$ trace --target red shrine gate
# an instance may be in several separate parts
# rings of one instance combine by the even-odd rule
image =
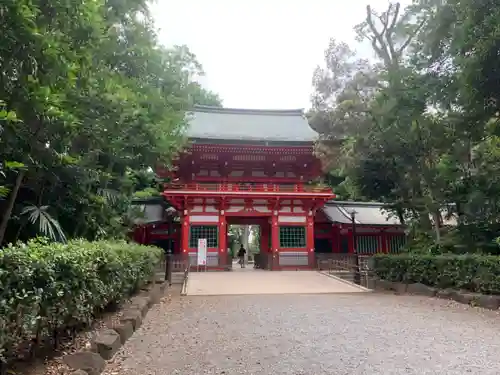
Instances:
[[[163,195],[179,212],[181,217],[180,248],[182,252],[188,254],[192,265],[196,262],[197,243],[199,238],[206,238],[208,243],[207,266],[215,268],[224,268],[228,262],[227,236],[228,224],[246,221],[261,225],[261,252],[272,254],[273,269],[309,267],[314,266],[314,219],[317,209],[335,196],[330,189],[318,187],[310,183],[321,175],[321,164],[313,154],[313,142],[316,135],[309,126],[301,110],[285,111],[227,109],[208,107],[197,107],[190,120],[189,133],[192,143],[191,148],[178,159],[173,172],[159,171],[159,175],[170,176],[174,182],[166,186]]]
[[[368,255],[380,252],[397,252],[405,242],[404,228],[397,219],[387,217],[382,203],[340,202],[330,200],[335,197],[331,190],[312,183],[322,175],[320,161],[313,155],[313,142],[317,135],[309,126],[301,110],[250,110],[197,107],[191,115],[188,132],[192,144],[177,161],[172,172],[160,168],[157,172],[161,177],[169,177],[173,182],[165,186],[162,203],[155,200],[136,202],[144,207],[147,220],[134,231],[134,238],[137,242],[171,248],[182,258],[189,258],[192,265],[196,264],[198,239],[207,238],[207,266],[213,269],[225,269],[229,263],[227,236],[228,226],[232,224],[259,225],[261,229],[260,251],[267,259],[269,269],[294,269],[315,267],[315,257],[336,256],[340,254],[359,254]],[[168,224],[165,209],[169,204],[177,210],[179,221]]]
[[[164,193],[173,204],[182,211],[180,244],[183,252],[188,254],[195,262],[198,239],[206,237],[208,244],[207,266],[222,267],[227,264],[227,231],[229,223],[244,223],[241,218],[252,218],[247,222],[261,225],[261,252],[275,252],[274,268],[297,267],[312,267],[314,263],[314,213],[332,194],[324,191],[310,191],[294,192],[274,187],[270,192],[264,184],[240,190],[241,186],[229,186],[220,184],[212,191],[205,187],[193,187],[190,191],[188,186],[175,191],[168,190]]]

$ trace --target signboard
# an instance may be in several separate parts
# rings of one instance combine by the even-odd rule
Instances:
[[[207,240],[205,239],[198,239],[197,265],[200,266],[206,266],[207,256]]]

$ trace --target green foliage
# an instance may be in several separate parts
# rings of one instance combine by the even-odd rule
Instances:
[[[374,256],[374,270],[377,276],[383,279],[396,282],[419,283],[443,289],[448,288],[459,290],[461,289],[486,294],[500,294],[500,257],[495,256],[470,254],[462,255],[444,254],[440,255],[424,254],[379,255]]]
[[[25,168],[25,164],[13,161],[6,161],[2,164],[0,164],[0,181],[4,181],[5,180],[7,176],[6,171],[11,171],[20,170]],[[0,185],[0,198],[3,198],[7,196],[10,191],[11,190],[7,187],[2,185]],[[1,131],[1,126],[0,128],[0,133]]]
[[[93,318],[95,313],[109,305],[118,303],[128,296],[152,275],[161,255],[161,249],[123,242],[72,240],[65,244],[59,243],[50,243],[43,239],[39,239],[13,246],[8,246],[0,251],[0,353],[4,359],[13,355],[20,344],[45,337],[63,329],[89,323]]]
[[[419,230],[419,227],[413,226],[410,231],[408,238],[410,238],[402,249],[402,252],[414,253],[419,254],[441,254],[442,252],[439,247],[435,242],[431,234],[425,231]]]
[[[185,145],[185,114],[196,104],[221,105],[219,96],[199,86],[195,79],[204,73],[195,55],[185,46],[166,48],[158,42],[156,30],[146,0],[94,1],[80,1],[4,0],[0,6],[0,67],[0,163],[0,199],[0,245],[30,239],[34,234],[30,227],[12,219],[20,215],[18,207],[34,206],[39,207],[50,206],[52,228],[57,223],[69,238],[83,237],[87,239],[122,237],[127,229],[122,223],[132,194],[147,188],[158,189],[159,184],[143,186],[141,179],[159,165],[168,167]],[[50,229],[40,219],[43,211],[37,210],[42,233],[50,234]]]
[[[497,21],[500,14],[500,5],[493,1],[445,1],[431,0],[403,8],[396,2],[389,4],[384,12],[376,12],[368,6],[365,20],[356,27],[359,39],[370,43],[378,60],[372,63],[358,57],[349,45],[332,40],[325,53],[325,66],[315,71],[313,78],[314,90],[309,117],[312,125],[320,134],[317,150],[325,165],[335,176],[334,183],[341,195],[351,199],[374,200],[386,203],[392,212],[402,218],[416,236],[411,249],[418,252],[469,251],[485,251],[493,253],[492,240],[499,236],[500,208],[500,98],[497,57],[500,44],[500,28]],[[459,230],[452,232],[446,222],[452,216]]]
[[[215,92],[208,91],[202,88],[201,85],[196,82],[192,82],[191,87],[191,98],[192,104],[205,106],[222,107],[222,101],[218,94],[214,93]]]
[[[47,206],[38,207],[36,206],[28,206],[22,209],[21,215],[27,215],[30,223],[38,226],[38,232],[43,235],[54,241],[59,241],[66,242],[66,237],[58,221],[52,217],[48,211],[49,207]]]
[[[159,193],[157,189],[150,187],[143,190],[134,192],[134,193],[133,197],[136,198],[143,198],[141,199],[148,198],[158,196]]]

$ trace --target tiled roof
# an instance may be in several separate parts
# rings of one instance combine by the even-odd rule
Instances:
[[[334,223],[351,224],[351,212],[355,210],[355,220],[356,224],[365,225],[401,225],[399,219],[390,215],[390,214],[383,209],[384,205],[382,203],[374,202],[352,202],[330,201],[322,209],[326,216]]]
[[[402,225],[399,219],[384,209],[384,204],[377,202],[357,202],[335,201],[329,201],[322,209],[325,214],[332,223],[351,224],[351,216],[350,212],[354,211],[356,212],[355,217],[356,224],[365,225],[391,225],[393,226]],[[457,221],[455,215],[447,215],[444,209],[442,212],[443,226],[457,226]]]
[[[191,138],[213,140],[261,141],[280,142],[312,142],[317,138],[317,134],[309,125],[302,110],[258,110],[240,109],[220,108],[204,106],[196,106],[194,111],[188,114],[188,136]]]
[[[344,213],[344,212],[340,210],[338,206],[334,205],[327,204],[321,209],[324,213],[327,218],[333,223],[337,223],[346,224],[351,223],[351,219],[347,216]]]

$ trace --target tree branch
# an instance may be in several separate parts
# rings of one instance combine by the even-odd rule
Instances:
[[[382,16],[378,16],[377,14],[377,17],[381,22],[383,26],[383,28],[381,32],[382,35],[384,35],[388,28],[390,10],[392,9],[392,4],[389,4],[389,7],[387,12],[382,14]],[[384,15],[385,13],[385,18],[383,17]]]
[[[396,3],[396,7],[391,24],[387,31],[385,35],[390,52],[392,56],[393,61],[399,59],[400,55],[396,53],[392,40],[392,34],[393,34],[396,23],[398,20],[400,8],[400,2]],[[392,7],[392,4],[391,4],[387,13],[387,20],[389,17],[390,11]]]
[[[391,65],[392,60],[388,50],[387,51],[387,46],[382,37],[381,33],[379,33],[373,21],[372,17],[372,13],[371,6],[368,4],[366,8],[367,12],[367,17],[366,21],[370,29],[374,35],[374,38],[372,38],[372,45],[377,53],[381,53],[379,57],[383,59],[386,63],[386,65]],[[375,48],[376,46],[376,42],[380,43],[380,47]]]
[[[412,33],[411,33],[407,39],[400,48],[398,52],[398,56],[400,56],[403,52],[406,49],[413,39],[423,27],[426,21],[425,19],[421,21],[421,22]]]
[[[393,19],[390,26],[388,30],[388,32],[392,32],[394,30],[397,20],[399,16],[400,6],[400,2],[396,3],[396,7]],[[389,4],[388,17],[389,15],[389,11],[390,11],[392,7],[392,3],[390,6]]]

